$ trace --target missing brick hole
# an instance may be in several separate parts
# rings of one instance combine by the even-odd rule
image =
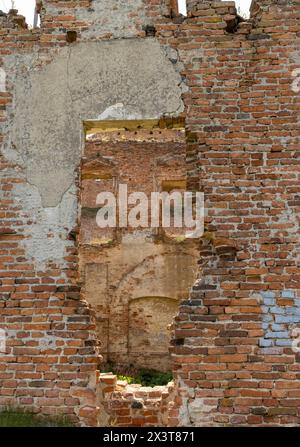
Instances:
[[[67,31],[66,36],[66,40],[68,43],[72,43],[76,41],[77,39],[77,32],[75,31]]]
[[[156,33],[157,32],[155,27],[152,25],[148,25],[144,27],[144,30],[147,37],[155,37]]]
[[[237,16],[230,16],[227,18],[225,18],[226,24],[226,32],[230,33],[232,34],[237,32],[240,23],[247,21],[244,18],[239,15],[235,15]]]

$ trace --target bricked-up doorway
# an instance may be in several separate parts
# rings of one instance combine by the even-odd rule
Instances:
[[[82,161],[81,182],[80,255],[80,268],[84,297],[92,306],[96,312],[98,338],[101,344],[101,353],[104,358],[104,362],[122,367],[143,367],[166,371],[172,370],[169,352],[169,342],[171,338],[170,326],[177,311],[180,300],[187,298],[191,287],[197,275],[197,241],[183,237],[187,229],[137,228],[110,228],[102,229],[97,226],[96,216],[100,207],[96,202],[97,195],[104,191],[114,193],[118,198],[119,184],[127,184],[128,194],[135,192],[143,192],[149,197],[152,192],[182,190],[186,189],[186,149],[184,123],[182,119],[166,119],[162,120],[86,122],[86,141]]]

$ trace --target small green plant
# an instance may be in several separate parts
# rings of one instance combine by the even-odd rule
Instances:
[[[135,383],[135,381],[134,377],[123,375],[117,375],[118,380],[125,381],[127,381],[128,385],[129,384]]]
[[[25,411],[21,409],[10,409],[0,412],[0,427],[71,427],[75,425],[66,417],[64,416],[42,416],[38,415]]]
[[[171,373],[165,372],[160,372],[155,370],[147,369],[141,369],[140,371],[139,369],[139,373],[135,379],[135,383],[138,383],[144,386],[152,387],[157,386],[163,386],[168,384],[173,378]]]
[[[130,384],[141,384],[139,385],[150,387],[167,385],[173,378],[172,373],[167,372],[163,372],[151,369],[141,368],[143,369],[138,369],[133,366],[128,367],[124,367],[108,363],[103,367],[102,372],[104,373],[108,373],[112,372],[117,375],[118,380],[126,381]]]

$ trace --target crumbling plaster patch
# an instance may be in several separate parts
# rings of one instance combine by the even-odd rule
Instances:
[[[0,68],[0,92],[5,92],[6,90],[6,73],[4,69]]]
[[[295,53],[294,51],[291,55],[291,58],[293,62],[300,66],[300,52],[295,51]]]
[[[107,108],[117,103],[121,103],[131,112],[142,118],[155,118],[165,114],[173,114],[183,111],[180,88],[181,78],[165,55],[164,50],[153,38],[141,41],[133,40],[129,46],[123,41],[114,42],[82,43],[70,48],[63,48],[53,61],[41,69],[18,73],[15,80],[14,118],[12,123],[12,144],[25,161],[28,182],[38,187],[44,207],[57,206],[64,193],[74,181],[74,172],[79,163],[81,123],[86,119],[95,119]]]
[[[81,33],[81,39],[85,40],[99,39],[99,30],[101,35],[112,35],[116,38],[131,38],[137,36],[141,24],[147,24],[148,21],[145,12],[145,4],[144,0],[112,0],[108,1],[98,0],[93,0],[89,8],[83,7],[74,8],[73,12],[77,20],[83,21],[89,25]],[[55,17],[61,13],[61,7],[57,7],[52,4],[47,4],[47,15]],[[133,17],[133,10],[136,15]]]
[[[71,230],[77,217],[77,197],[75,185],[72,185],[66,192],[57,206],[53,207],[43,207],[41,201],[41,197],[37,188],[33,185],[28,184],[17,184],[14,190],[15,201],[22,207],[21,217],[26,218],[31,222],[30,225],[25,225],[23,229],[25,238],[23,241],[23,245],[29,258],[35,259],[40,269],[48,263],[60,261],[61,262],[65,255],[65,248],[73,245],[73,242],[67,239],[66,232]]]
[[[133,110],[130,110],[130,107],[125,107],[123,103],[116,103],[105,110],[96,118],[99,120],[138,120],[140,116]]]
[[[106,110],[117,104],[121,104],[129,119],[133,116],[141,119],[154,118],[181,113],[184,109],[181,97],[184,87],[175,63],[169,59],[165,49],[154,39],[149,38],[142,40],[131,39],[129,46],[126,41],[113,41],[80,43],[71,47],[62,48],[55,56],[52,62],[40,67],[40,62],[37,56],[19,54],[5,58],[5,67],[12,79],[14,91],[9,123],[5,131],[10,134],[10,138],[5,140],[3,150],[7,158],[25,169],[27,188],[15,193],[20,200],[27,202],[34,200],[34,206],[30,205],[29,216],[33,223],[28,230],[33,240],[25,244],[28,255],[40,262],[47,259],[62,260],[66,244],[63,240],[76,223],[76,213],[77,203],[75,187],[76,171],[80,162],[83,135],[82,124],[84,120],[96,119]],[[68,219],[63,214],[64,210],[72,210]],[[64,222],[64,228],[58,229],[57,222]],[[48,237],[49,232],[54,234],[53,239]],[[114,119],[114,110],[109,116]]]

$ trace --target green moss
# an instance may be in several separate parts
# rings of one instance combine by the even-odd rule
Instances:
[[[64,416],[42,416],[38,415],[18,409],[11,409],[0,412],[0,427],[71,427],[75,425],[66,417]]]

